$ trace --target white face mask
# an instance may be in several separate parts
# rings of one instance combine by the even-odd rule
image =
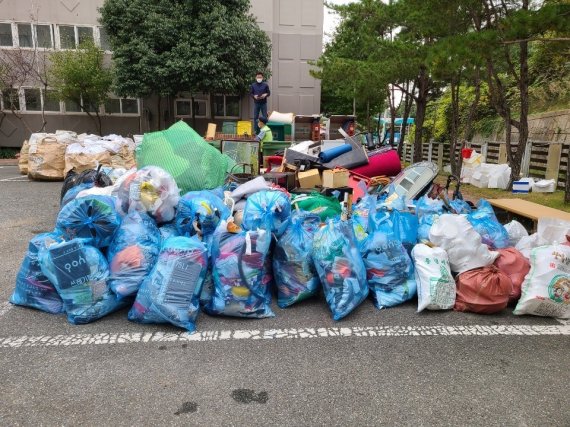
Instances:
[[[264,80],[262,78],[258,78],[255,80],[259,83],[260,83]]]

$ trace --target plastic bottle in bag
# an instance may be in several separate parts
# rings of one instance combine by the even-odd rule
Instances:
[[[169,323],[194,333],[196,320],[199,312],[199,299],[208,264],[207,249],[203,243],[195,237],[186,237],[180,236],[167,239],[163,244],[156,263],[151,272],[139,289],[136,299],[128,315],[129,320],[141,323]]]
[[[327,303],[333,315],[333,320],[339,320],[348,315],[365,300],[369,292],[366,276],[366,269],[355,240],[354,234],[351,222],[338,219],[330,219],[325,226],[315,234],[313,246],[313,259],[322,284]]]

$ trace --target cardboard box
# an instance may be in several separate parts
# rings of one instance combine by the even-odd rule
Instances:
[[[335,169],[331,170],[325,170],[323,173],[323,188],[336,188],[347,187],[349,182],[349,171],[345,169]]]
[[[310,170],[298,173],[298,180],[301,188],[313,188],[322,186],[322,182],[319,170],[317,169],[310,169]]]

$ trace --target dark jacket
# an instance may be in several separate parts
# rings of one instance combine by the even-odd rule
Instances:
[[[270,90],[268,84],[264,81],[261,83],[257,83],[257,81],[251,85],[250,92],[250,94],[253,98],[254,94],[259,96],[266,93],[267,95],[268,96],[263,99],[254,99],[255,103],[262,104],[266,103],[267,102],[267,98],[270,94]]]

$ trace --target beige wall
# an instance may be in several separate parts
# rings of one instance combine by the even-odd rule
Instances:
[[[324,11],[323,0],[251,0],[253,14],[257,17],[259,25],[268,35],[272,44],[271,77],[269,81],[272,93],[269,102],[269,110],[302,114],[314,114],[320,112],[320,82],[310,76],[308,61],[318,59],[322,49]],[[31,22],[32,18],[39,23],[98,26],[98,9],[105,0],[36,0],[34,8],[29,0],[0,0],[0,22]],[[133,134],[156,129],[158,122],[157,99],[147,99],[140,102],[141,117],[125,116],[105,116],[103,122],[103,133]],[[22,113],[22,119],[16,119],[9,112],[0,125],[0,146],[18,147],[31,131],[36,131],[42,125],[39,113]],[[95,127],[85,114],[50,113],[46,115],[48,132],[66,128],[78,132],[95,132]],[[175,121],[173,100],[163,100],[161,126],[167,126]],[[252,118],[253,108],[251,99],[247,96],[242,100],[241,119]],[[196,131],[204,133],[209,119],[199,119],[196,124]],[[216,119],[220,124],[224,119]]]

